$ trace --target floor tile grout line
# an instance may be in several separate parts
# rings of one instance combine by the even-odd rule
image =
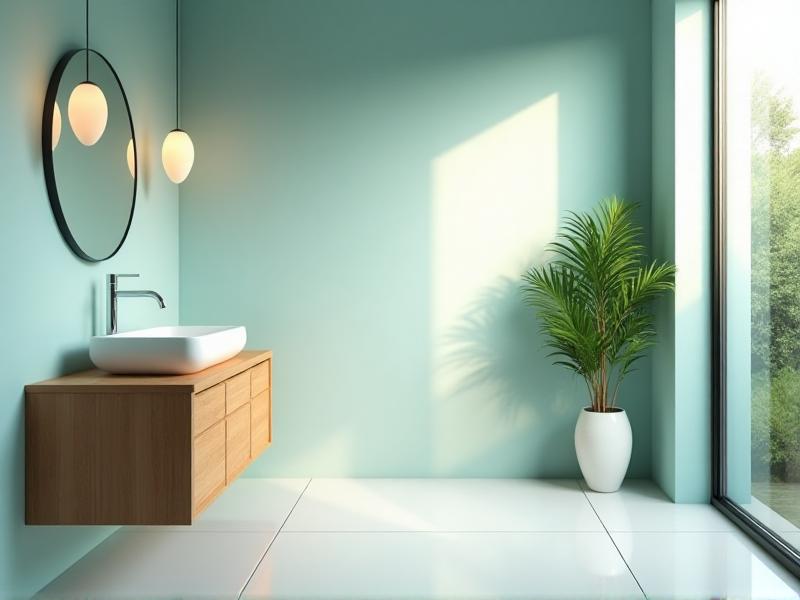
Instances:
[[[578,484],[579,488],[594,513],[602,525],[611,542],[640,590],[645,599],[647,600],[648,596],[632,569],[628,563],[610,532],[608,530],[605,524],[589,498],[579,479]]]
[[[305,486],[292,506],[290,510],[273,537],[270,541],[260,558],[245,582],[237,596],[237,600],[240,600],[244,592],[266,556],[268,552],[290,517],[297,505],[300,501],[313,480],[313,478],[309,478]]]
[[[364,529],[330,529],[320,530],[287,530],[281,532],[288,534],[441,534],[445,535],[464,534],[502,534],[517,535],[579,534],[591,535],[608,533],[608,530],[585,530],[563,529],[556,530],[542,529],[503,529],[499,530],[477,529]]]

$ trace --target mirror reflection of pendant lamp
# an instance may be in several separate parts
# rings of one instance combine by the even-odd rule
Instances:
[[[51,143],[52,150],[55,150],[60,140],[62,125],[62,118],[60,109],[58,102],[54,102]]]
[[[86,56],[86,79],[74,88],[69,98],[68,105],[68,116],[71,127],[76,137],[83,145],[92,146],[100,139],[106,127],[108,115],[108,109],[105,97],[101,89],[90,80],[89,73],[89,0],[86,0],[86,46],[85,50]]]
[[[134,143],[132,137],[127,144],[126,155],[126,159],[128,167],[131,177],[135,177],[135,156]]]
[[[188,176],[192,168],[194,160],[194,147],[190,136],[180,128],[180,0],[176,0],[176,124],[176,128],[169,132],[165,138],[162,147],[162,164],[167,175],[172,182],[178,184],[184,181]]]

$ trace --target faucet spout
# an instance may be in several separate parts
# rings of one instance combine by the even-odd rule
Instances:
[[[117,302],[119,297],[148,297],[154,299],[162,310],[166,307],[163,297],[157,292],[150,290],[118,290],[118,277],[138,277],[138,274],[110,274],[108,277],[108,298],[109,302],[108,311],[108,321],[107,334],[112,335],[117,333]]]
[[[157,292],[150,290],[119,290],[115,292],[117,297],[149,297],[154,299],[159,305],[161,309],[167,308],[162,296]]]

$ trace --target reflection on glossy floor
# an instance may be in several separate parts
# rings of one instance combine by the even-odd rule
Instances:
[[[43,590],[42,598],[189,597],[238,598],[644,598],[800,598],[800,583],[776,564],[709,505],[673,505],[654,484],[644,481],[629,481],[618,494],[589,493],[575,480],[275,480],[241,479],[191,528],[125,528],[112,536]]]

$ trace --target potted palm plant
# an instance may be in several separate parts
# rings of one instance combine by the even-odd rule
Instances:
[[[632,435],[627,413],[617,403],[620,386],[654,341],[653,317],[648,308],[653,298],[674,288],[675,265],[665,262],[645,262],[645,251],[641,243],[642,229],[632,221],[636,206],[613,197],[603,201],[595,211],[585,214],[569,213],[557,238],[548,248],[555,258],[543,266],[530,268],[524,276],[524,299],[537,310],[541,327],[556,363],[584,378],[589,396],[589,405],[580,411],[575,430],[576,452],[581,471],[588,485],[595,491],[612,492],[619,489],[631,460]]]

